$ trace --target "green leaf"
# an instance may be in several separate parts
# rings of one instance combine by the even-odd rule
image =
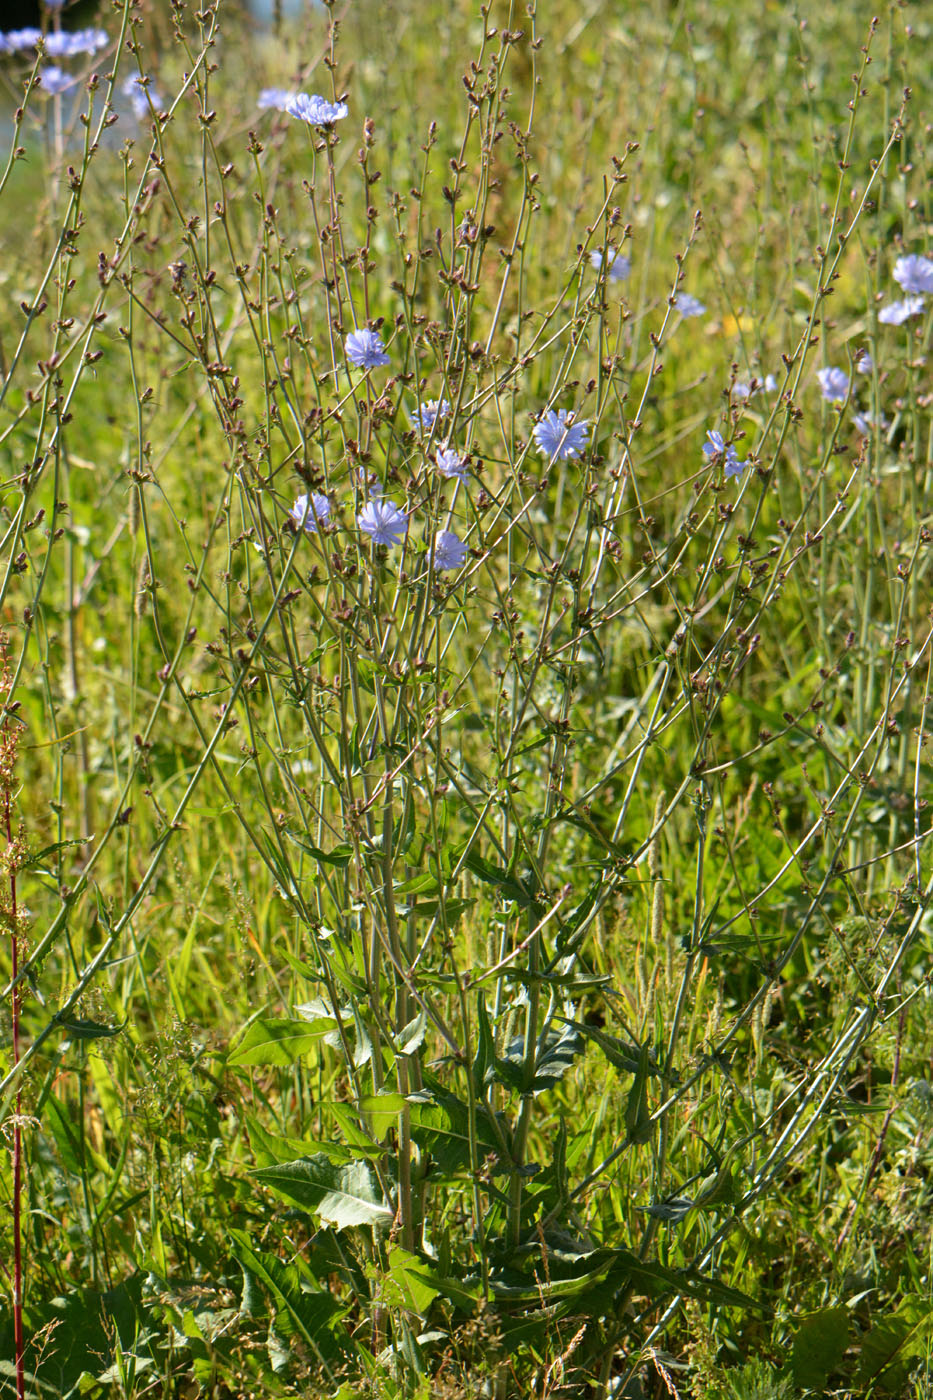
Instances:
[[[352,1007],[355,1035],[355,1043],[353,1051],[353,1066],[358,1069],[373,1061],[375,1054],[372,1038],[368,1027],[361,1014],[360,1009],[355,1003]]]
[[[525,888],[504,869],[489,862],[474,852],[470,852],[463,858],[463,864],[479,879],[500,888],[504,898],[513,900],[522,907],[537,907]]]
[[[292,1162],[253,1170],[251,1175],[282,1197],[340,1230],[353,1226],[389,1226],[395,1214],[383,1201],[374,1173],[367,1162],[358,1159],[347,1164],[335,1164],[325,1154],[320,1153]]]
[[[736,1185],[734,1174],[733,1152],[726,1155],[717,1171],[702,1179],[697,1185],[694,1203],[698,1210],[718,1210],[725,1206],[733,1206],[739,1198],[740,1192]]]
[[[393,884],[393,888],[396,898],[405,895],[414,893],[421,894],[437,894],[439,890],[438,876],[434,873],[427,871],[413,878]]]
[[[624,1117],[627,1130],[627,1141],[635,1144],[646,1142],[651,1136],[653,1129],[651,1122],[647,1099],[647,1084],[650,1073],[649,1048],[647,1043],[640,1049],[635,1077],[627,1099]]]
[[[384,1156],[384,1150],[375,1139],[367,1124],[361,1119],[357,1109],[344,1103],[333,1102],[328,1105],[329,1112],[339,1127],[340,1133],[348,1146],[340,1158],[336,1157],[330,1143],[320,1143],[316,1145],[334,1160],[348,1161],[358,1157],[370,1160],[379,1160]]]
[[[351,728],[349,736],[344,740],[341,763],[347,765],[349,773],[358,773],[361,769],[361,761],[359,745],[359,723],[354,723]],[[360,671],[359,678],[363,684],[362,670]]]
[[[127,1019],[121,1025],[115,1026],[88,1019],[80,1018],[68,1019],[56,1015],[55,1019],[58,1026],[74,1040],[90,1040],[108,1038],[112,1038],[120,1034],[125,1029]]]
[[[397,1055],[412,1055],[419,1049],[424,1042],[427,1024],[427,1013],[423,1010],[396,1035],[393,1046]]]
[[[351,1019],[351,1014],[347,1008],[334,1008],[330,1002],[321,997],[315,997],[311,1001],[295,1004],[292,1008],[305,1023],[314,1023],[324,1020],[329,1020],[336,1029],[339,1020],[345,1023]],[[320,972],[308,973],[314,981],[320,981]]]
[[[636,1207],[654,1218],[670,1222],[678,1222],[686,1218],[695,1207],[695,1200],[691,1197],[678,1197],[674,1196],[665,1201],[655,1203],[645,1207]]]
[[[276,950],[277,954],[296,974],[305,979],[316,984],[320,981],[320,970],[310,965],[294,955],[286,948],[280,945]]]
[[[543,1350],[547,1345],[547,1339],[553,1335],[555,1322],[572,1310],[575,1314],[577,1310],[572,1303],[565,1301],[511,1315],[505,1314],[499,1324],[504,1345],[507,1351],[513,1354],[528,1346]]]
[[[417,1269],[411,1268],[410,1274],[428,1285],[438,1293],[442,1294],[463,1312],[472,1314],[480,1304],[482,1289],[479,1282],[465,1282],[447,1275],[442,1275],[422,1262]]]
[[[831,1374],[837,1369],[848,1344],[849,1332],[849,1313],[843,1306],[823,1309],[803,1319],[793,1337],[791,1367],[795,1384],[801,1388],[822,1390]]]
[[[295,1139],[268,1132],[254,1116],[247,1115],[245,1120],[250,1144],[257,1167],[266,1167],[300,1159],[306,1157],[310,1149],[317,1145],[305,1140]],[[339,1149],[345,1154],[346,1149]]]
[[[884,1389],[900,1393],[902,1383],[906,1378],[906,1364],[904,1350],[911,1328],[906,1320],[895,1316],[876,1323],[861,1341],[859,1361],[856,1378],[858,1385],[867,1389],[883,1378]]]
[[[166,964],[166,971],[172,970],[172,982],[179,1000],[183,1004],[184,995],[187,987],[192,956],[198,931],[198,918],[196,914],[191,920],[189,928],[182,946],[173,962]]]
[[[926,1355],[933,1326],[933,1315],[930,1311],[928,1299],[914,1295],[903,1299],[896,1312],[875,1323],[860,1342],[860,1359],[856,1378],[860,1385],[870,1389],[872,1382],[879,1382],[886,1392],[901,1395],[914,1358]]]
[[[90,1289],[75,1290],[52,1299],[30,1318],[32,1335],[44,1335],[45,1343],[36,1365],[37,1379],[29,1394],[56,1400],[74,1390],[83,1374],[90,1371],[99,1379],[102,1369],[121,1349],[124,1356],[142,1351],[149,1341],[147,1312],[141,1301],[144,1273],[136,1272],[110,1290],[100,1293]],[[151,1364],[142,1357],[135,1357],[133,1363],[138,1371]],[[0,1380],[0,1394],[11,1396],[16,1393],[12,1385],[7,1389]]]
[[[676,1269],[649,1262],[626,1250],[616,1250],[613,1266],[602,1283],[581,1298],[576,1306],[580,1311],[602,1316],[606,1311],[607,1299],[634,1282],[643,1293],[650,1297],[673,1293],[718,1305],[761,1311],[761,1305],[739,1290],[692,1269]]]
[[[247,1317],[261,1317],[265,1309],[264,1301],[258,1285],[256,1276],[251,1268],[241,1262],[241,1267],[243,1275],[243,1283],[240,1306],[240,1315]]]
[[[431,1303],[441,1290],[433,1284],[428,1271],[422,1272],[422,1262],[420,1258],[398,1246],[393,1246],[388,1253],[388,1273],[381,1276],[380,1283],[385,1301],[389,1306],[399,1306],[421,1315],[426,1313]]]
[[[95,839],[93,835],[83,838],[66,840],[53,843],[32,854],[28,854],[21,862],[19,869],[37,869],[39,873],[54,877],[56,872],[45,868],[46,864],[50,857],[68,849],[81,847],[91,843]]]
[[[72,1174],[80,1176],[83,1170],[81,1155],[81,1145],[78,1126],[70,1117],[64,1104],[52,1093],[44,1104],[43,1123],[58,1148],[62,1165]]]
[[[249,1024],[240,1038],[232,1045],[226,1063],[232,1067],[263,1065],[287,1066],[293,1064],[309,1051],[326,1035],[333,1032],[337,1024],[333,1018],[325,1018],[315,1021],[286,1018],[259,1018]]]
[[[479,989],[476,1000],[478,1043],[472,1066],[472,1072],[474,1087],[477,1094],[482,1093],[487,1073],[490,1072],[495,1061],[495,1044],[485,1002],[485,993]]]
[[[470,1141],[470,1119],[468,1105],[454,1095],[436,1089],[427,1101],[412,1102],[410,1111],[412,1136],[418,1146],[432,1157],[432,1172],[436,1170],[445,1176],[452,1177],[469,1170],[471,1162]],[[498,1149],[484,1109],[479,1109],[476,1121],[477,1141],[477,1157],[481,1160]]]
[[[598,899],[603,883],[603,876],[601,873],[592,883],[581,901],[561,926],[557,939],[558,957],[563,957],[578,946],[580,939],[576,937],[577,931],[592,911]]]
[[[629,857],[629,852],[619,845],[601,830],[597,826],[592,820],[585,820],[581,817],[571,812],[565,812],[557,820],[563,821],[572,825],[587,833],[590,837],[601,844],[604,849],[614,857],[628,863]]]
[[[284,1337],[301,1336],[321,1360],[326,1362],[339,1360],[346,1348],[333,1330],[334,1323],[346,1314],[347,1309],[341,1306],[329,1291],[321,1288],[295,1265],[286,1264],[272,1255],[255,1250],[246,1232],[231,1228],[227,1231],[234,1255],[243,1270],[247,1271],[267,1289],[276,1311],[276,1330]]]
[[[292,1362],[292,1354],[285,1337],[276,1327],[274,1322],[270,1322],[266,1340],[266,1350],[272,1370],[277,1376],[288,1372]]]
[[[538,731],[537,734],[520,744],[515,750],[515,755],[518,756],[525,754],[545,745],[551,740],[552,736],[549,732],[543,731]]]
[[[472,899],[449,898],[442,905],[439,899],[433,899],[425,901],[419,901],[412,904],[399,904],[398,909],[399,914],[410,915],[422,918],[433,918],[442,912],[447,924],[451,924],[475,905],[476,901]]]
[[[309,842],[305,837],[289,828],[285,828],[285,834],[303,850],[320,863],[344,869],[351,861],[354,853],[352,846],[344,843],[334,847],[329,851],[325,851]]]
[[[532,1089],[538,1091],[552,1087],[569,1069],[573,1061],[584,1049],[584,1040],[574,1029],[567,1028],[560,1032],[549,1031],[544,1044],[536,1059]]]
[[[606,1275],[613,1263],[615,1252],[610,1250],[597,1250],[585,1258],[592,1266],[568,1277],[530,1278],[517,1282],[514,1273],[503,1279],[492,1277],[491,1285],[496,1297],[515,1303],[527,1303],[575,1298],[593,1291],[595,1287],[603,1287]]]
[[[594,1042],[602,1051],[609,1063],[622,1072],[636,1074],[639,1069],[641,1051],[639,1047],[631,1045],[592,1026],[572,1020],[567,1020],[567,1024],[571,1025],[584,1037]],[[657,1067],[649,1064],[649,1074],[658,1074]]]
[[[666,1292],[672,1291],[704,1301],[725,1306],[759,1310],[760,1306],[748,1295],[719,1281],[692,1269],[672,1269],[642,1261],[636,1255],[626,1257],[626,1266],[630,1275],[647,1287],[646,1291]]]
[[[98,1100],[108,1126],[115,1138],[119,1141],[121,1137],[124,1123],[124,1108],[125,1100],[107,1063],[95,1051],[88,1055],[88,1068],[95,1087]]]
[[[397,1122],[399,1114],[403,1111],[406,1105],[406,1098],[397,1092],[383,1091],[379,1093],[362,1096],[358,1103],[359,1110],[367,1115],[373,1133],[377,1139],[381,1139]]]
[[[553,1176],[559,1202],[563,1206],[569,1198],[570,1186],[567,1170],[567,1147],[568,1133],[565,1115],[561,1114],[558,1120],[557,1137],[552,1150]]]
[[[514,1092],[525,1092],[529,1090],[538,1093],[552,1087],[565,1073],[584,1046],[583,1040],[573,1028],[559,1031],[551,1029],[547,1034],[544,1045],[537,1055],[530,1084],[526,1083],[524,1042],[521,1036],[513,1038],[502,1056],[496,1058],[492,1074],[486,1076],[502,1083]]]

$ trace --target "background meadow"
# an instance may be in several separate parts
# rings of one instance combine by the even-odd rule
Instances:
[[[232,0],[43,8],[43,38],[13,30],[0,39],[8,154],[0,159],[0,618],[5,636],[0,751],[4,860],[0,1032],[0,1395],[15,1397],[663,1397],[930,1396],[931,1379],[930,745],[931,245],[929,8],[765,5],[356,1],[253,20]]]

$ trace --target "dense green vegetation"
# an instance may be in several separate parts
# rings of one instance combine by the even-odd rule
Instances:
[[[747,5],[548,0],[332,6],[257,31],[230,0],[162,5],[119,0],[97,17],[107,36],[61,58],[18,40],[0,60],[15,128],[0,173],[0,624],[4,627],[0,767],[5,846],[0,953],[0,1396],[659,1397],[728,1400],[933,1394],[930,756],[933,216],[928,162],[933,18],[927,6]],[[283,104],[298,91],[334,104],[295,116]]]

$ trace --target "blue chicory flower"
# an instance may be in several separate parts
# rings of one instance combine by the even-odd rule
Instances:
[[[49,65],[39,71],[42,89],[50,95],[58,95],[74,85],[76,81],[74,76],[67,73],[57,66]]]
[[[853,425],[862,437],[872,437],[876,424],[876,420],[870,412],[866,411],[865,413],[854,413],[853,418]],[[882,432],[886,431],[891,425],[882,414],[877,420],[877,427]]]
[[[756,376],[749,382],[738,381],[732,386],[731,397],[736,401],[746,401],[751,399],[761,392],[774,392],[777,388],[777,382],[774,374],[767,374],[762,382]]]
[[[257,105],[260,110],[274,109],[286,113],[288,103],[294,95],[290,90],[274,87],[262,88],[257,99]]]
[[[297,93],[290,96],[285,106],[286,113],[315,127],[329,126],[348,115],[349,110],[346,103],[331,103],[321,96],[316,94]]]
[[[47,33],[44,37],[44,45],[46,56],[55,58],[72,57],[82,55],[93,55],[110,44],[110,38],[105,30],[98,28],[86,28],[73,31],[57,31]]]
[[[909,319],[922,314],[925,306],[923,295],[911,295],[904,299],[882,307],[878,313],[878,319],[881,324],[900,325]]]
[[[42,37],[41,31],[37,28],[32,27],[8,31],[0,34],[0,53],[14,53],[34,47]]]
[[[903,256],[896,261],[893,272],[894,279],[907,293],[933,293],[933,260],[924,256],[912,254]]]
[[[454,479],[464,482],[469,478],[469,469],[467,461],[456,451],[445,446],[436,451],[436,463],[439,471],[445,478]]]
[[[733,444],[727,444],[719,430],[707,430],[707,441],[702,448],[703,453],[711,464],[719,460],[723,460],[725,476],[730,477],[739,475],[748,463],[739,460],[737,450]]]
[[[552,410],[547,411],[533,428],[533,436],[539,450],[552,461],[575,458],[586,448],[589,431],[588,420],[575,421],[572,416],[562,409],[556,412]]]
[[[591,264],[596,272],[601,273],[605,265],[605,273],[607,280],[616,282],[625,280],[629,277],[631,269],[631,259],[610,246],[604,251],[594,250],[590,255]]]
[[[433,556],[435,569],[439,571],[457,569],[461,568],[466,561],[468,554],[467,547],[454,532],[442,529],[435,534]]]
[[[412,422],[419,426],[423,433],[430,433],[437,420],[447,418],[451,412],[451,404],[445,399],[431,400],[421,404],[412,412]]]
[[[717,430],[708,430],[706,435],[708,440],[703,446],[702,450],[705,456],[711,459],[723,455],[726,450],[726,444],[721,433]]]
[[[348,333],[345,340],[345,351],[347,358],[355,367],[368,370],[390,364],[390,359],[384,348],[382,340],[379,334],[369,329],[364,329]]]
[[[834,367],[825,367],[817,371],[817,378],[820,386],[823,399],[830,403],[839,402],[844,402],[848,394],[849,386],[849,376],[841,369]]]
[[[683,318],[699,317],[707,313],[707,306],[691,294],[684,292],[678,292],[674,299],[675,308]]]
[[[328,498],[321,493],[313,492],[309,495],[303,494],[297,498],[291,510],[290,515],[296,529],[302,529],[307,533],[315,533],[320,525],[326,522],[330,514],[331,507]]]
[[[403,542],[407,529],[407,516],[392,503],[381,499],[369,500],[359,514],[357,520],[360,529],[371,537],[374,544],[390,547]]]

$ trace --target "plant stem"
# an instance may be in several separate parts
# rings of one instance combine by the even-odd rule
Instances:
[[[13,773],[17,748],[17,737],[11,726],[11,715],[6,709],[0,721],[0,782],[3,796],[3,819],[7,845],[6,868],[8,883],[7,908],[11,947],[11,1009],[13,1073],[20,1062],[20,1016],[22,993],[19,977],[19,929],[16,880],[18,857],[12,830]],[[22,1205],[23,1170],[21,1092],[18,1085],[15,1100],[12,1140],[13,1185],[12,1194],[13,1268],[13,1296],[12,1300],[17,1400],[26,1400],[23,1312]],[[0,692],[9,701],[12,682],[7,659],[7,637],[0,635],[0,662],[2,669]]]

